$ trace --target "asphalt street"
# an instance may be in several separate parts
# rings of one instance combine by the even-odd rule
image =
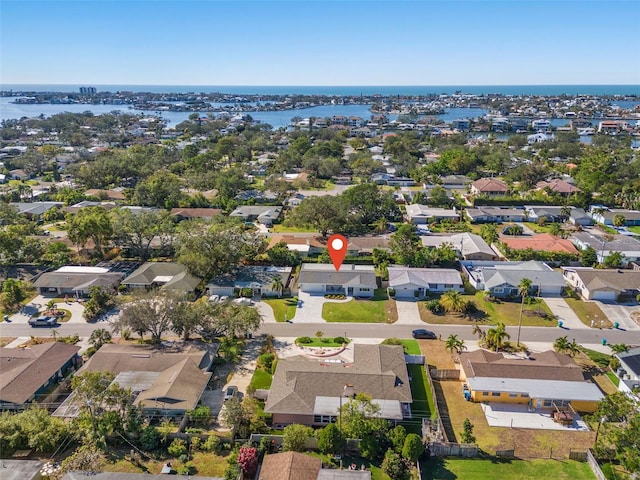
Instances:
[[[277,337],[314,336],[319,329],[327,336],[339,336],[344,335],[351,338],[387,338],[392,337],[411,338],[411,331],[417,327],[412,325],[376,324],[366,323],[271,323],[262,325],[259,333],[270,333]],[[564,335],[580,344],[599,344],[605,337],[609,344],[617,343],[640,344],[640,332],[620,330],[583,328],[579,329],[568,329],[556,327],[522,327],[521,342],[552,342],[557,338]],[[111,328],[108,322],[60,324],[56,327],[31,327],[24,323],[15,323],[1,322],[0,327],[0,337],[39,336],[48,336],[54,328],[59,336],[77,334],[82,337],[89,336],[96,328]],[[478,338],[472,334],[472,325],[431,325],[425,324],[421,328],[432,330],[444,338],[454,333],[460,338],[468,341]],[[517,334],[517,327],[506,327],[513,341]],[[487,324],[486,329],[491,328]]]

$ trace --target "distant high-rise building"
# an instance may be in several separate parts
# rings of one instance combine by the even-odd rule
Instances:
[[[79,91],[80,91],[81,94],[95,94],[96,92],[96,88],[94,87],[80,87]]]

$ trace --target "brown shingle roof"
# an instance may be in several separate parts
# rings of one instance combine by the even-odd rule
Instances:
[[[260,473],[259,480],[316,480],[321,467],[321,460],[311,456],[296,452],[286,452],[274,454],[266,455],[263,461]]]
[[[377,345],[365,345],[355,344],[354,349],[354,360],[352,364],[326,363],[299,357],[283,359],[278,363],[264,411],[271,413],[312,414],[317,396],[340,397],[346,384],[352,384],[357,392],[369,394],[373,399],[388,400],[397,400],[404,403],[412,403],[412,398],[403,349],[399,346]]]
[[[550,351],[534,354],[527,359],[513,358],[506,358],[500,353],[496,353],[485,350],[479,350],[472,352],[467,352],[460,354],[460,362],[467,378],[480,377],[516,378],[521,379],[575,381],[584,381],[582,370],[568,355]]]
[[[46,343],[23,349],[0,348],[0,397],[2,401],[20,404],[24,403],[31,398],[36,391],[41,387],[68,361],[76,355],[80,347],[59,342]]]
[[[471,183],[474,188],[482,193],[487,192],[502,192],[506,193],[509,189],[507,185],[503,182],[495,178],[483,178]]]

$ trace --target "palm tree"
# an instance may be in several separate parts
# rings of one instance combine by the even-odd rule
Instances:
[[[621,227],[625,225],[626,221],[626,219],[624,215],[620,214],[616,214],[613,218],[613,225],[617,227]]]
[[[559,352],[560,353],[567,353],[570,349],[570,343],[568,340],[567,336],[562,336],[564,337],[558,337],[554,342],[553,346],[555,351]]]
[[[111,342],[111,335],[109,331],[103,328],[93,330],[89,338],[89,342],[98,350],[103,344]]]
[[[503,348],[505,343],[505,339],[511,338],[510,336],[506,331],[504,323],[497,323],[494,328],[489,329],[485,336],[486,342],[487,347],[494,351],[498,351]]]
[[[629,351],[629,346],[623,343],[619,344],[613,344],[609,346],[614,354],[622,353],[625,353]]]
[[[282,278],[277,277],[275,278],[274,278],[271,284],[271,289],[277,292],[279,298],[282,298],[282,294],[284,289],[284,285],[281,279]]]
[[[563,236],[564,232],[564,231],[560,225],[561,224],[556,223],[552,223],[549,229],[549,233],[554,236],[561,237]]]
[[[464,298],[460,292],[453,290],[449,290],[443,294],[440,299],[440,303],[443,308],[447,312],[462,312],[464,308],[465,302]]]
[[[560,215],[562,218],[565,223],[569,217],[571,213],[571,208],[567,205],[563,205],[560,211]]]
[[[475,323],[472,329],[472,334],[474,335],[478,335],[480,341],[484,341],[486,334],[482,328],[476,323]]]
[[[51,299],[46,305],[48,311],[52,312],[54,315],[57,309],[56,306],[56,303],[54,299]]]
[[[467,348],[464,344],[464,340],[458,338],[457,335],[452,334],[446,339],[445,347],[453,356],[454,350],[456,354],[456,361],[460,353]]]
[[[527,278],[523,278],[518,285],[518,291],[522,298],[520,314],[518,328],[517,339],[516,343],[518,347],[520,344],[520,338],[523,312],[525,300],[532,285],[532,281]]]

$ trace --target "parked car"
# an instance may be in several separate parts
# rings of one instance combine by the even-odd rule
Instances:
[[[36,318],[32,318],[28,320],[28,324],[33,327],[42,326],[54,327],[57,323],[57,318],[52,316],[43,316]]]
[[[233,300],[233,303],[243,306],[251,306],[253,303],[254,302],[250,299],[245,297],[241,297]]]
[[[424,329],[417,329],[412,331],[412,334],[413,338],[418,339],[436,339],[437,335],[432,331]]]
[[[227,296],[221,296],[219,300],[219,302],[227,302],[229,299],[229,297]]]
[[[237,395],[238,390],[238,386],[228,386],[225,391],[224,396],[223,398],[225,402],[233,398]]]
[[[216,294],[212,295],[208,298],[209,302],[216,303],[218,302],[220,298],[219,295],[214,295]]]

